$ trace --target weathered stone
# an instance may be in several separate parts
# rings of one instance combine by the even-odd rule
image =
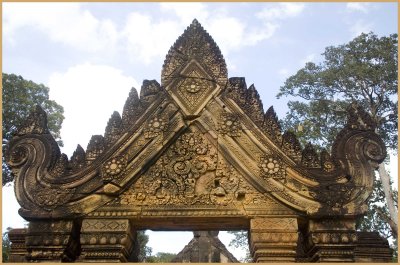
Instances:
[[[20,246],[18,256],[24,251],[28,261],[72,261],[121,262],[132,260],[136,231],[144,229],[167,230],[249,230],[250,247],[255,262],[331,261],[340,262],[369,261],[389,261],[390,252],[385,242],[378,242],[377,236],[358,234],[354,228],[355,220],[368,210],[367,200],[372,191],[375,167],[386,157],[385,145],[374,131],[374,123],[360,106],[350,105],[348,123],[339,133],[330,153],[322,151],[319,156],[310,144],[303,149],[293,132],[282,132],[278,120],[272,106],[264,115],[263,104],[254,85],[247,88],[244,78],[228,77],[225,61],[218,47],[208,34],[195,19],[168,52],[162,71],[161,85],[154,80],[144,80],[139,98],[136,89],[132,88],[121,115],[114,113],[106,128],[104,136],[98,135],[93,136],[85,151],[79,146],[69,161],[60,151],[56,142],[48,131],[46,114],[38,107],[13,137],[6,151],[6,161],[15,175],[15,193],[20,206],[19,214],[30,222],[25,241],[26,250]],[[379,259],[366,254],[371,249],[379,249]],[[23,243],[22,234],[11,240]]]

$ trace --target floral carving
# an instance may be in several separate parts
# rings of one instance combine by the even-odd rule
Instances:
[[[152,117],[147,123],[144,129],[144,135],[146,139],[150,139],[155,137],[159,135],[167,129],[168,123],[165,118],[157,117]]]
[[[206,92],[213,88],[213,84],[209,81],[204,78],[205,74],[200,72],[200,69],[196,69],[198,67],[194,66],[191,66],[195,69],[189,70],[190,72],[184,80],[180,84],[177,91],[182,98],[187,102],[190,107],[196,107],[201,99],[203,99]]]
[[[119,158],[113,158],[107,162],[105,164],[103,167],[103,180],[106,181],[110,181],[118,175],[123,171],[126,165],[126,161],[125,158],[121,157],[117,157]]]
[[[71,198],[74,194],[75,189],[67,189],[55,188],[43,187],[37,186],[35,192],[34,200],[41,206],[45,209],[49,211],[52,210],[58,206],[62,205]]]
[[[232,137],[240,136],[241,130],[241,126],[238,115],[230,113],[224,112],[220,117],[218,131],[220,134],[225,135],[225,134]]]
[[[286,175],[286,171],[281,159],[276,157],[266,155],[262,157],[261,156],[259,165],[261,176],[265,179],[272,178],[277,179],[281,179],[279,180],[285,179]]]

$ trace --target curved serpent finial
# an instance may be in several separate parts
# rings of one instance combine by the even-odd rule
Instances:
[[[348,121],[346,126],[338,135],[332,147],[332,160],[336,165],[337,168],[332,173],[333,178],[322,181],[320,185],[313,190],[314,197],[318,200],[324,202],[324,206],[318,213],[329,212],[336,210],[344,214],[363,214],[367,209],[366,202],[372,191],[374,179],[374,171],[384,160],[386,156],[386,148],[384,143],[380,137],[375,132],[376,126],[370,116],[358,105],[353,102],[348,109]]]

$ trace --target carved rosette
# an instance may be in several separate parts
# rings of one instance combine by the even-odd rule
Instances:
[[[144,129],[144,135],[145,139],[149,139],[154,138],[166,131],[168,127],[168,122],[165,118],[161,117],[154,117],[149,120],[148,121]]]
[[[218,132],[223,135],[227,135],[232,137],[236,137],[240,136],[241,132],[241,124],[239,118],[240,117],[236,114],[225,112],[220,115],[220,118],[218,124]]]
[[[260,170],[260,174],[262,178],[267,179],[271,178],[279,180],[285,180],[286,176],[286,169],[280,158],[273,156],[269,155],[265,155],[260,158],[259,166]]]
[[[125,169],[126,167],[126,159],[123,157],[115,157],[106,162],[103,166],[102,171],[103,181],[108,182],[109,182],[119,177]]]

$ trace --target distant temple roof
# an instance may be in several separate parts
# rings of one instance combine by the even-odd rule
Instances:
[[[194,237],[177,255],[171,262],[210,262],[215,263],[219,262],[224,263],[240,263],[227,249],[223,243],[219,240],[218,235],[219,231],[194,231]]]

